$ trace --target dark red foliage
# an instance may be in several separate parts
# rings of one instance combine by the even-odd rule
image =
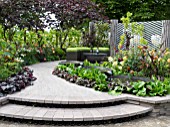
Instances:
[[[45,17],[44,12],[45,14],[45,9],[44,7],[46,2],[44,1],[46,0],[2,0],[4,1],[0,1],[0,13],[1,17],[0,18],[0,22],[6,30],[7,29],[11,28],[16,25],[20,27],[21,29],[26,27],[29,29],[33,28],[38,29],[42,29],[45,27],[43,22],[40,19]]]
[[[55,25],[55,27],[62,26],[62,28],[75,27],[77,27],[86,22],[90,20],[102,20],[106,18],[101,14],[103,14],[103,10],[99,8],[99,7],[89,0],[3,0],[1,1],[0,2],[0,22],[4,27],[6,29],[10,28],[16,25],[20,27],[21,29],[26,27],[29,29],[33,29],[31,28],[38,29],[42,29],[47,26],[45,26],[41,19],[46,19],[49,25]],[[47,15],[51,13],[55,14],[55,16],[58,22],[57,22],[53,19],[51,19],[49,15]]]
[[[22,89],[23,89],[28,86],[33,85],[33,80],[34,82],[37,78],[33,76],[33,71],[31,70],[27,67],[23,67],[23,69],[21,71],[14,75],[10,77],[5,81],[0,81],[0,97],[6,95],[6,94],[10,94],[21,90]]]
[[[123,60],[123,58],[118,58],[118,62],[124,61]]]
[[[81,25],[88,21],[93,20],[103,20],[107,19],[107,18],[103,16],[104,12],[104,11],[95,4],[89,0],[48,0],[47,4],[46,2],[46,7],[47,11],[51,12],[51,13],[55,14],[55,18],[59,21],[62,28],[75,27],[81,27]],[[51,24],[58,26],[58,24],[57,23],[52,21],[49,18],[49,22],[51,22]]]

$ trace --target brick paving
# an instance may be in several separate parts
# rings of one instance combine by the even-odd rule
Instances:
[[[94,89],[88,88],[71,83],[60,78],[56,76],[52,75],[52,72],[59,62],[57,61],[55,62],[51,62],[36,64],[29,67],[34,70],[34,74],[37,78],[37,80],[35,81],[33,86],[28,87],[20,92],[13,94],[8,96],[10,100],[15,100],[27,102],[49,103],[58,104],[95,104],[111,102],[123,100],[128,100],[141,102],[152,103],[152,104],[159,103],[169,103],[170,101],[170,95],[168,95],[164,97],[138,97],[134,95],[124,94],[117,96],[112,96],[107,93],[96,91]]]
[[[112,96],[107,93],[96,91],[94,89],[88,88],[74,84],[57,77],[51,74],[53,70],[58,63],[59,62],[50,62],[48,63],[44,63],[36,64],[29,67],[34,70],[34,74],[37,78],[33,86],[28,87],[20,92],[10,95],[6,97],[0,98],[0,104],[2,105],[8,103],[8,100],[23,102],[29,102],[30,104],[37,103],[42,104],[42,107],[35,107],[32,105],[27,105],[24,103],[22,105],[18,104],[8,104],[0,107],[0,116],[22,119],[33,120],[56,121],[90,121],[107,120],[116,119],[134,116],[147,113],[153,110],[154,104],[160,104],[161,109],[165,109],[164,112],[169,112],[169,107],[167,107],[170,100],[170,95],[163,97],[137,97],[133,95],[124,94],[117,96]],[[66,105],[69,107],[45,107],[43,104],[51,104]],[[116,105],[106,105],[110,102],[118,102],[120,101],[124,101],[128,103]],[[76,107],[70,107],[68,105],[86,105],[82,108]],[[96,104],[100,106],[91,105],[95,107],[85,107],[92,104]],[[162,103],[165,103],[162,107]]]
[[[112,96],[107,93],[96,91],[90,88],[88,88],[71,83],[60,78],[56,76],[52,75],[52,72],[55,67],[58,63],[59,62],[48,62],[50,63],[46,63],[36,64],[29,67],[34,70],[34,74],[37,78],[37,80],[35,81],[33,86],[28,87],[20,92],[14,94],[9,96],[10,99],[14,100],[34,102],[45,103],[64,104],[86,104],[101,103],[112,102],[120,100],[124,100],[128,98],[123,95],[117,96]]]
[[[68,108],[42,108],[44,107],[39,108],[30,106],[19,105],[13,104],[7,104],[6,106],[2,106],[0,109],[0,116],[1,116],[24,119],[40,120],[55,121],[88,121],[105,120],[109,120],[113,119],[122,118],[130,116],[140,115],[141,114],[146,113],[152,110],[153,109],[149,107],[145,107],[137,105],[127,104],[123,104],[115,106],[104,107],[92,108],[78,108],[74,109]]]

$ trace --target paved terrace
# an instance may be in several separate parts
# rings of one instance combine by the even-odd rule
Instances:
[[[52,74],[52,72],[59,62],[58,61],[54,62],[51,62],[36,64],[29,67],[34,70],[34,76],[38,79],[35,81],[33,86],[28,87],[20,92],[13,94],[8,96],[9,98],[21,101],[27,101],[45,103],[66,104],[86,104],[99,103],[114,102],[112,101],[129,100],[138,101],[151,103],[155,104],[156,103],[161,103],[170,102],[170,95],[169,95],[165,97],[139,97],[132,95],[127,94],[123,94],[118,96],[113,96],[103,92],[97,91],[93,89],[82,86],[80,86],[76,84],[71,83]]]
[[[51,74],[56,65],[57,66],[58,62],[49,62],[45,63],[36,64],[29,67],[34,70],[34,74],[37,78],[33,86],[28,87],[20,92],[16,93],[0,99],[0,117],[5,117],[30,120],[56,121],[92,121],[113,120],[121,118],[131,118],[131,117],[150,113],[156,116],[159,115],[170,115],[170,96],[162,97],[137,97],[133,95],[124,94],[117,96],[113,96],[103,92],[96,91],[90,88],[88,88],[74,84],[57,77]],[[48,106],[52,104],[52,107]]]
[[[10,98],[14,98],[20,100],[27,101],[29,100],[34,102],[36,101],[53,103],[60,104],[60,103],[65,104],[69,104],[67,103],[73,104],[77,103],[82,104],[87,103],[85,104],[96,103],[104,103],[109,101],[118,100],[122,100],[126,99],[125,95],[120,95],[119,97],[115,97],[110,95],[107,93],[96,91],[90,88],[88,88],[71,83],[60,78],[54,75],[52,75],[52,72],[56,66],[57,66],[58,62],[48,62],[50,63],[46,63],[36,64],[29,67],[34,70],[34,76],[37,77],[37,80],[35,81],[33,86],[28,87],[24,90],[15,94],[9,96]]]

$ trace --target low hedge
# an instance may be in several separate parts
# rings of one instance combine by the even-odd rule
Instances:
[[[103,51],[104,52],[105,50],[106,52],[110,50],[109,49],[108,47],[100,47],[98,48],[100,53],[100,51]],[[93,50],[97,50],[97,47],[94,47]]]
[[[88,47],[77,47],[73,48],[67,48],[66,52],[71,52],[84,51],[90,51],[90,48]]]
[[[71,52],[84,51],[88,51],[92,50],[88,47],[77,47],[73,48],[67,48],[66,52]],[[99,47],[99,52],[102,51],[109,51],[109,48],[105,47]],[[94,47],[93,50],[97,50],[97,47]]]

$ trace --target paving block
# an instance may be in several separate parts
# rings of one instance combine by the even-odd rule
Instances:
[[[83,121],[83,116],[81,110],[75,110],[77,111],[73,111],[73,115],[74,119],[72,120],[77,121]]]
[[[53,118],[55,114],[56,110],[57,109],[49,109],[45,114],[43,117],[43,120],[48,121],[53,121]]]
[[[82,112],[83,118],[83,120],[86,121],[94,121],[93,115],[91,113],[88,109],[86,109]]]
[[[64,114],[64,110],[60,110],[62,109],[58,110],[57,110],[54,115],[53,117],[53,121],[63,121]]]
[[[33,108],[28,112],[24,115],[24,119],[33,119],[33,116],[41,109],[38,107],[39,108],[35,107]]]
[[[43,118],[46,113],[48,109],[46,108],[41,108],[34,114],[33,119],[34,120],[43,120]]]

